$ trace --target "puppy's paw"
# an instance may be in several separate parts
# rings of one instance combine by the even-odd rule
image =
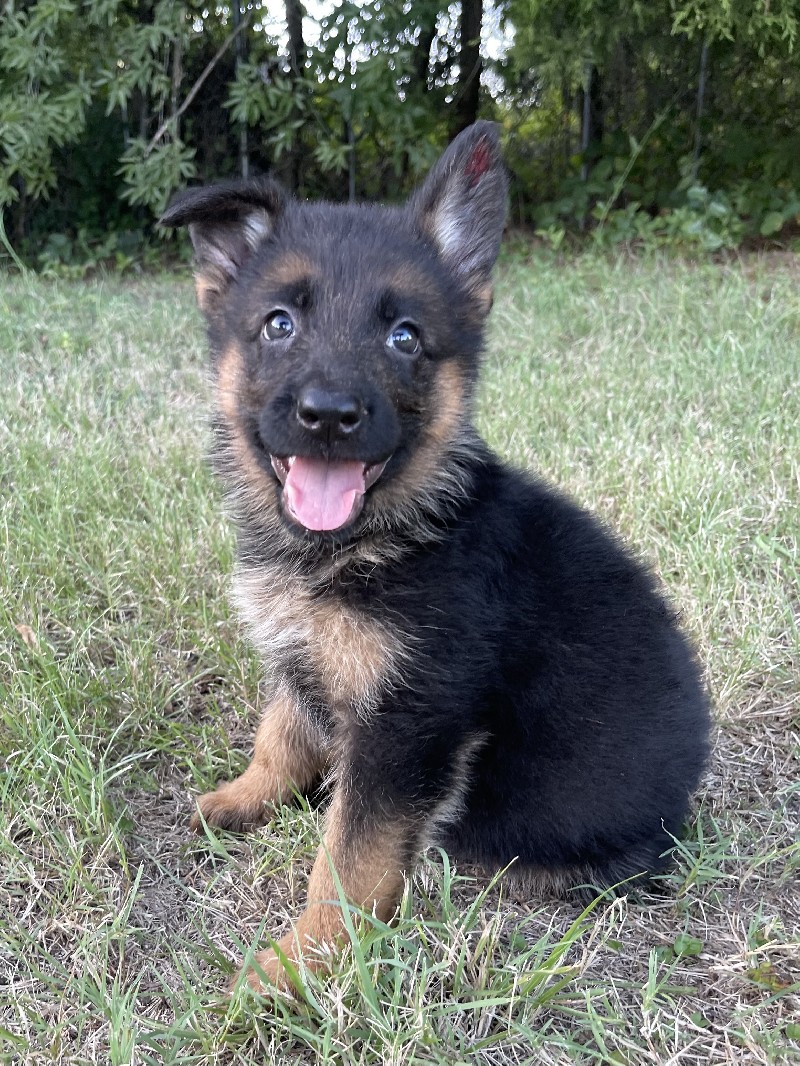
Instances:
[[[270,948],[256,953],[253,959],[254,965],[244,971],[246,982],[253,991],[263,994],[271,987],[285,993],[295,994],[296,990],[285,968],[275,951]],[[237,976],[231,983],[229,991],[232,991],[239,982],[241,976]]]
[[[277,942],[278,951],[267,949],[257,952],[253,957],[253,964],[239,973],[229,986],[231,993],[240,982],[243,974],[248,986],[254,991],[263,994],[272,989],[295,996],[302,994],[298,984],[302,979],[302,972],[327,973],[332,967],[331,946],[318,944],[302,937],[303,947],[295,929]]]
[[[251,783],[245,780],[246,774],[232,781],[222,784],[216,789],[199,797],[197,801],[197,809],[192,816],[190,823],[192,830],[196,832],[203,832],[203,822],[220,829],[240,832],[263,825],[269,819],[272,809],[272,804],[262,791],[252,787]]]

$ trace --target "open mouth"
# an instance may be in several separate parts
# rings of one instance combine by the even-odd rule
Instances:
[[[281,457],[270,455],[271,464],[282,485],[285,510],[294,521],[308,530],[317,531],[334,531],[351,523],[362,510],[365,494],[382,474],[388,460],[368,465],[359,460],[332,460],[297,456]]]

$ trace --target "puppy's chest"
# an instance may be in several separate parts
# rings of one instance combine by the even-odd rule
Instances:
[[[379,621],[331,594],[311,595],[300,578],[262,570],[241,569],[234,578],[234,599],[252,640],[264,659],[268,670],[275,677],[290,677],[299,667],[312,676],[322,697],[334,712],[350,712],[364,718],[374,711],[384,694],[396,686],[401,678],[403,661],[407,654],[407,641],[398,627],[385,621]]]

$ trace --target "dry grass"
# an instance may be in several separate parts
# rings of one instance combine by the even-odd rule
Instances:
[[[0,282],[0,462],[4,580],[0,609],[0,1061],[11,1064],[324,1062],[343,1063],[724,1064],[791,1062],[800,1054],[800,860],[798,558],[800,531],[800,290],[793,260],[770,259],[718,265],[583,258],[564,263],[515,257],[504,264],[492,326],[481,421],[492,443],[516,461],[537,466],[624,531],[658,567],[706,658],[719,724],[714,757],[676,866],[657,897],[601,903],[584,915],[563,902],[525,899],[431,853],[409,885],[399,921],[391,929],[372,923],[342,956],[330,981],[309,978],[303,1002],[265,1006],[243,996],[226,1003],[218,993],[241,953],[282,932],[301,906],[321,811],[285,807],[267,828],[248,839],[222,834],[198,842],[187,832],[192,795],[244,765],[259,696],[259,667],[239,637],[224,596],[233,543],[203,459],[207,410],[203,344],[187,280],[69,286],[6,278]]]

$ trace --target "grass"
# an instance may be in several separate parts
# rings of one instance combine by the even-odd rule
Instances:
[[[189,835],[191,796],[244,767],[259,702],[259,669],[225,600],[234,544],[205,461],[209,402],[203,341],[188,279],[110,280],[78,285],[0,278],[0,540],[4,572],[0,609],[0,1062],[10,1064],[328,1062],[340,1064],[549,1064],[788,1063],[800,1055],[800,859],[798,563],[800,520],[800,272],[794,260],[780,257],[710,264],[583,257],[567,261],[516,254],[501,265],[481,407],[481,427],[500,452],[551,477],[621,530],[657,566],[705,660],[719,724],[714,756],[664,892],[641,901],[604,901],[584,914],[568,903],[514,897],[504,885],[431,852],[408,885],[399,919],[391,928],[366,919],[362,936],[340,954],[332,980],[309,979],[297,1004],[219,995],[240,957],[281,932],[299,911],[322,812],[307,805],[280,809],[270,826],[250,837]]]

